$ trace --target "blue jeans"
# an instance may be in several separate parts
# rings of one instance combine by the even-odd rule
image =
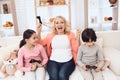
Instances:
[[[47,69],[50,79],[48,80],[69,80],[69,78],[70,74],[74,71],[75,67],[75,64],[73,59],[70,60],[70,61],[62,63],[57,62],[50,60],[48,61],[47,65]]]

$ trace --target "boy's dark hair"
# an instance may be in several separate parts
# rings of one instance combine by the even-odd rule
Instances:
[[[82,38],[83,42],[87,42],[92,41],[96,42],[97,37],[95,31],[91,28],[86,28],[82,33]]]
[[[25,43],[26,45],[25,39],[29,39],[32,35],[34,33],[36,33],[34,30],[28,29],[26,30],[25,30],[23,34],[23,38],[20,42],[19,47],[20,49]]]

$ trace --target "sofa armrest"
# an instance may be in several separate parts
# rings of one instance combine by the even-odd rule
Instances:
[[[120,51],[114,48],[106,47],[108,48],[104,48],[103,51],[105,55],[106,58],[109,58],[110,62],[111,62],[109,67],[116,75],[120,75]]]

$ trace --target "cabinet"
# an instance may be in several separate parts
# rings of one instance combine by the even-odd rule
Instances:
[[[0,36],[4,37],[7,36],[11,36],[18,35],[17,20],[16,16],[15,7],[14,0],[0,0]]]
[[[85,0],[85,15],[88,15],[85,17],[85,21],[86,27],[94,28],[94,30],[99,31],[103,31],[114,30],[118,30],[118,0],[112,5],[109,1],[111,0]]]
[[[35,12],[36,16],[40,16],[43,24],[43,26],[47,26],[42,28],[44,29],[42,30],[50,30],[53,24],[52,24],[54,17],[59,16],[63,16],[67,19],[70,24],[71,22],[71,5],[70,7],[71,0],[34,0],[35,4]]]

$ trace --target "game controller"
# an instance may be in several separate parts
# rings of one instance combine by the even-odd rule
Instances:
[[[42,21],[40,16],[35,17],[38,19],[41,24],[42,24]]]
[[[98,67],[94,66],[86,65],[86,68],[89,69],[96,69]]]
[[[41,61],[39,60],[32,59],[31,58],[30,63],[38,62],[40,65]]]

